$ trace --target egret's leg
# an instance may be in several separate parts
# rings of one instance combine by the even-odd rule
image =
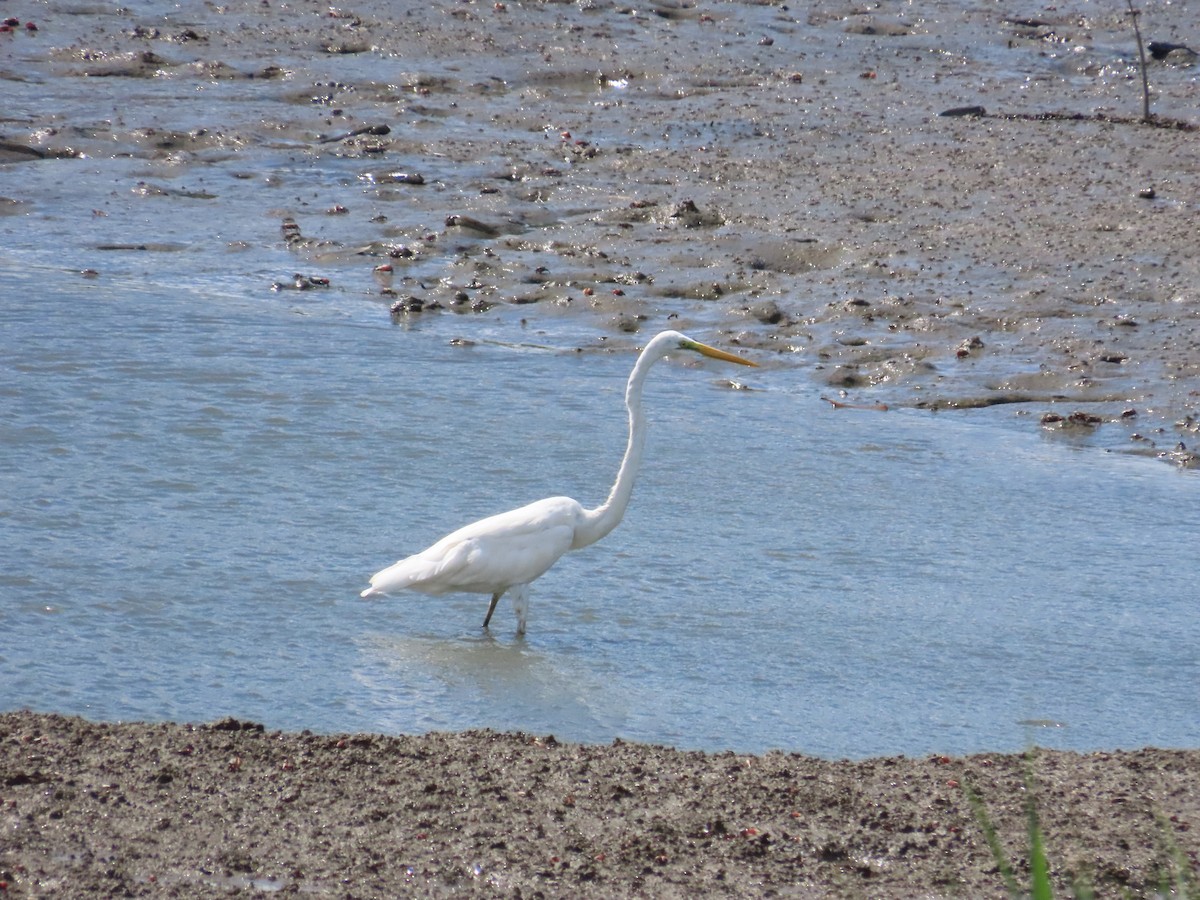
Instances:
[[[522,635],[525,633],[529,603],[529,585],[520,585],[515,587],[512,595],[514,610],[518,619],[517,635]]]
[[[497,605],[498,601],[504,592],[500,590],[492,595],[489,607],[483,623],[484,629],[488,628],[492,616]]]

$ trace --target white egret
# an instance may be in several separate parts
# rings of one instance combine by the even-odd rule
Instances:
[[[510,591],[518,621],[517,634],[525,633],[530,585],[568,551],[585,547],[603,538],[619,524],[629,502],[644,448],[645,422],[641,407],[643,385],[651,366],[675,350],[693,351],[711,358],[752,366],[758,364],[699,342],[675,331],[666,331],[655,336],[642,350],[627,381],[626,400],[629,418],[628,444],[615,481],[605,502],[595,509],[586,509],[574,499],[562,496],[547,498],[510,511],[476,521],[444,537],[429,548],[376,573],[360,596],[365,598],[407,589],[434,595],[458,592],[491,594],[491,601],[482,626],[487,629],[499,598]]]

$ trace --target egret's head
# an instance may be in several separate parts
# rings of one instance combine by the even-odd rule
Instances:
[[[749,360],[694,340],[684,335],[679,335],[678,347],[684,350],[693,351],[710,358],[756,367],[757,363]]]

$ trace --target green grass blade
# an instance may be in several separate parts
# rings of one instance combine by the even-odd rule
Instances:
[[[975,819],[984,835],[988,847],[1004,881],[1007,890],[1011,898],[1021,898],[1023,894],[999,838],[995,827],[987,813],[986,808],[980,796],[969,783],[964,781],[963,788]]]
[[[1156,810],[1155,816],[1163,842],[1168,863],[1169,872],[1160,873],[1160,893],[1184,900],[1197,896],[1196,881],[1188,858],[1175,838],[1171,821],[1160,811]]]
[[[1044,835],[1041,828],[1037,809],[1036,792],[1033,771],[1036,755],[1032,749],[1025,754],[1025,800],[1029,846],[1029,861],[1031,876],[1031,897],[1035,900],[1053,900],[1053,890],[1049,874],[1049,866],[1045,848]]]
[[[1053,891],[1049,875],[1049,866],[1045,850],[1044,839],[1040,826],[1035,800],[1032,793],[1032,776],[1027,774],[1027,789],[1026,806],[1029,844],[1030,848],[1031,894],[1033,900],[1053,900]]]

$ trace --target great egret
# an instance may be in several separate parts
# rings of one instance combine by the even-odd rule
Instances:
[[[454,592],[492,594],[483,626],[487,628],[500,597],[511,590],[518,621],[517,634],[525,633],[530,583],[543,574],[567,551],[587,546],[603,538],[619,524],[629,502],[644,447],[645,423],[641,407],[642,388],[651,366],[675,350],[693,351],[708,357],[751,366],[758,364],[699,342],[675,331],[664,331],[653,338],[641,352],[627,381],[626,401],[629,417],[629,439],[615,483],[603,505],[589,510],[570,497],[550,497],[510,511],[476,521],[444,537],[429,548],[376,573],[360,596],[367,598],[407,588],[435,596]]]

